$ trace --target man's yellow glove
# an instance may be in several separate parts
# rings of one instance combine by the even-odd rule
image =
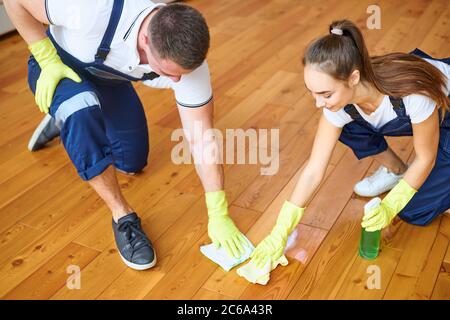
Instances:
[[[304,208],[300,208],[288,201],[285,201],[278,217],[275,225],[270,234],[260,242],[253,252],[251,256],[253,263],[259,268],[263,268],[269,259],[272,263],[278,260],[283,254],[287,241],[288,237],[300,221],[304,213]]]
[[[367,232],[372,232],[380,230],[388,226],[394,218],[407,204],[412,198],[417,191],[408,184],[405,180],[401,179],[397,185],[391,190],[381,202],[380,205],[371,210],[363,217],[362,226]]]
[[[68,78],[78,83],[81,82],[81,78],[69,67],[63,63],[57,53],[56,49],[48,37],[31,44],[28,47],[30,51],[38,63],[41,69],[41,73],[37,82],[35,96],[35,100],[41,112],[48,113],[53,97],[54,93],[59,82],[64,78]]]
[[[230,257],[238,258],[245,253],[245,246],[247,243],[244,236],[235,225],[234,223],[228,214],[228,205],[224,191],[218,191],[216,192],[209,192],[205,193],[206,203],[208,211],[208,215],[209,219],[208,224],[208,235],[217,248],[223,246]]]

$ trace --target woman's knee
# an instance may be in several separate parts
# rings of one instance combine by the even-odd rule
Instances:
[[[411,224],[421,226],[425,226],[429,224],[439,215],[446,210],[438,206],[424,206],[422,207],[417,207],[409,209],[410,208],[405,207],[405,209],[400,212],[398,216],[404,221]]]

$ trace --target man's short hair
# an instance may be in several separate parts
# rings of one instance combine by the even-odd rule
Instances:
[[[210,37],[207,24],[201,13],[196,9],[184,4],[175,3],[160,7],[151,20],[148,28],[148,32],[150,40],[150,49],[156,51],[160,58],[164,59],[168,59],[176,63],[183,68],[191,71],[201,65],[206,58],[210,43]]]

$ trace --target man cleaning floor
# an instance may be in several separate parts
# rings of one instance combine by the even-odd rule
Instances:
[[[28,45],[31,55],[28,64],[28,82],[40,111],[48,114],[35,131],[29,145],[30,151],[38,150],[59,134],[63,145],[80,177],[89,183],[111,210],[113,219],[112,223],[116,244],[121,257],[128,266],[139,271],[155,266],[156,256],[152,245],[141,226],[140,219],[122,195],[116,176],[116,170],[131,174],[139,172],[146,166],[149,150],[148,127],[142,104],[130,81],[141,81],[148,86],[158,88],[171,88],[174,92],[182,124],[187,137],[194,137],[194,123],[200,120],[203,132],[213,127],[213,101],[209,70],[205,59],[209,48],[209,29],[201,13],[189,6],[181,4],[156,4],[146,0],[105,0],[101,1],[79,0],[4,0],[6,9],[11,20]],[[228,215],[228,206],[223,186],[223,169],[221,165],[202,162],[201,149],[216,154],[217,144],[202,139],[188,138],[198,174],[203,184],[208,212],[208,234],[216,245],[225,248],[229,255],[237,258],[244,252],[245,238]],[[47,32],[43,24],[49,24]]]

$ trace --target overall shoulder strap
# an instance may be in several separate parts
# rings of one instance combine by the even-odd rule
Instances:
[[[416,49],[410,52],[410,54],[423,58],[432,60],[439,61],[443,62],[449,65],[450,65],[450,57],[444,58],[436,58],[432,57],[426,53],[421,50],[417,48]]]
[[[344,107],[344,111],[353,119],[351,120],[359,120],[363,119],[362,117],[356,109],[354,105],[353,104],[349,104]]]
[[[396,112],[397,116],[406,116],[406,110],[405,105],[402,98],[400,98],[389,96],[390,101],[393,106],[393,110]]]
[[[109,22],[106,30],[99,47],[95,56],[95,62],[103,64],[106,58],[110,51],[110,46],[112,41],[120,19],[123,9],[124,4],[124,0],[114,0],[113,6]]]

